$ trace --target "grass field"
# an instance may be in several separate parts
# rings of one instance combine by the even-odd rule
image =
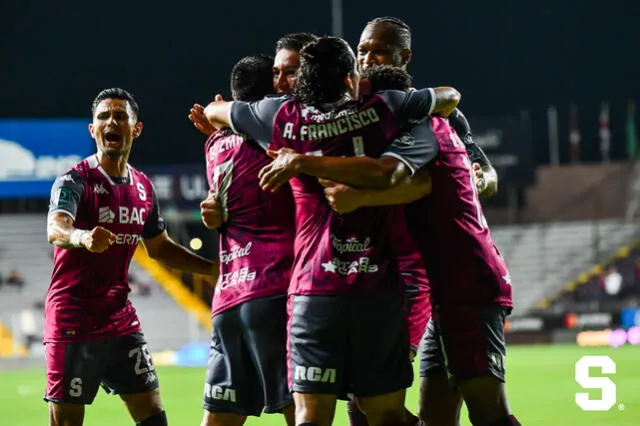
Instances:
[[[525,426],[640,426],[640,346],[626,346],[619,348],[582,348],[575,346],[510,346],[507,363],[509,395],[513,411]],[[47,424],[47,406],[41,399],[44,387],[43,370],[23,370],[19,371],[0,371],[0,426],[41,426]],[[201,397],[204,369],[198,368],[159,367],[158,372],[162,386],[162,394],[171,425],[198,426],[201,418]],[[608,355],[618,364],[616,374],[610,376],[617,386],[617,403],[611,410],[604,412],[584,412],[574,403],[575,393],[582,390],[574,379],[574,363],[584,355]],[[95,402],[87,411],[85,426],[133,425],[118,397],[107,395],[101,391]],[[279,415],[264,415],[249,420],[246,425],[283,425],[283,421]],[[334,425],[347,425],[342,403],[338,408]],[[417,400],[417,389],[415,385],[409,393],[407,403],[410,408],[415,408]],[[592,398],[599,398],[599,390],[589,392]],[[592,371],[593,376],[599,375],[600,371]],[[469,424],[465,417],[463,425]]]

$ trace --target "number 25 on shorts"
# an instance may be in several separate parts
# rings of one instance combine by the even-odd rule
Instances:
[[[591,399],[588,392],[577,392],[575,395],[575,403],[584,411],[609,411],[616,403],[616,385],[610,378],[599,376],[590,376],[589,368],[599,368],[602,374],[612,374],[616,373],[616,364],[609,356],[582,356],[575,365],[575,381],[584,389],[600,389],[601,393],[600,397]]]

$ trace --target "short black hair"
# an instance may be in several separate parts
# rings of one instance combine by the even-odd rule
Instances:
[[[352,50],[345,40],[335,37],[323,37],[306,45],[300,52],[300,65],[298,81],[294,93],[302,102],[314,105],[335,102],[343,97],[345,92],[344,79],[354,71],[355,65],[355,58]]]
[[[392,28],[398,44],[397,48],[404,49],[411,49],[411,29],[409,25],[405,22],[398,18],[385,16],[386,17],[378,17],[368,22],[365,27],[372,25],[383,24],[387,24]]]
[[[117,99],[126,100],[129,104],[135,114],[137,120],[139,117],[139,107],[132,94],[126,90],[121,88],[111,88],[102,90],[93,100],[91,110],[93,115],[96,109],[100,102],[106,99]]]
[[[276,43],[276,53],[283,49],[291,50],[296,52],[300,52],[305,45],[311,42],[318,40],[318,36],[311,33],[305,32],[299,33],[293,33],[287,34],[281,37]]]
[[[235,64],[231,72],[230,85],[233,98],[240,101],[250,102],[259,100],[270,94],[274,93],[273,80],[273,57],[265,55],[254,55],[242,58]]]
[[[410,89],[412,85],[412,78],[408,72],[402,68],[388,65],[377,65],[379,66],[369,67],[362,72],[362,77],[367,79],[369,81],[371,89],[371,94],[382,90],[393,90],[406,91]]]

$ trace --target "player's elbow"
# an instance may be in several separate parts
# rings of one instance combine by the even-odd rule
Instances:
[[[439,87],[434,89],[436,96],[435,107],[433,113],[444,117],[448,117],[455,109],[459,103],[461,99],[461,95],[459,91],[452,87]]]

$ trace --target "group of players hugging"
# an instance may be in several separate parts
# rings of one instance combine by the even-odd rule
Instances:
[[[512,307],[510,275],[492,239],[479,199],[497,192],[497,176],[485,154],[473,141],[469,124],[457,107],[461,95],[451,87],[414,89],[406,69],[412,55],[410,26],[397,18],[381,17],[366,23],[355,54],[343,39],[303,33],[287,34],[276,43],[275,56],[247,56],[236,63],[230,75],[232,103],[219,96],[207,106],[193,105],[187,118],[202,132],[210,191],[201,204],[202,224],[219,232],[219,257],[215,262],[198,256],[168,237],[151,180],[128,163],[132,143],[142,132],[138,106],[130,92],[117,88],[102,90],[93,101],[90,130],[98,151],[59,176],[53,185],[47,227],[49,241],[54,245],[54,267],[45,305],[46,392],[51,426],[80,426],[101,384],[110,393],[119,394],[137,426],[163,426],[169,424],[159,396],[159,381],[136,312],[128,298],[128,268],[139,241],[152,258],[179,270],[218,276],[212,304],[213,332],[205,381],[202,426],[237,426],[262,413],[282,413],[289,426],[331,426],[338,398],[346,401],[351,426],[459,425],[463,401],[474,426],[520,425],[509,409],[505,389],[505,359],[504,322]],[[405,407],[405,392],[414,382],[412,362],[420,353],[420,400],[417,416]]]

